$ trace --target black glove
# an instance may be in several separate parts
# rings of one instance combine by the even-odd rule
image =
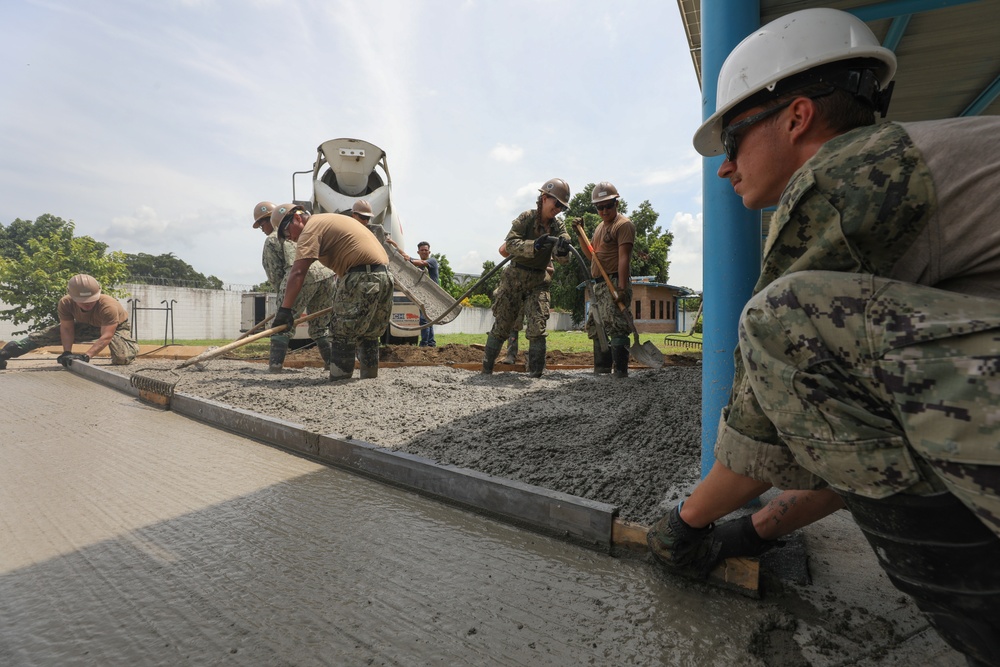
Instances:
[[[294,322],[294,316],[293,312],[290,308],[280,307],[277,312],[272,323],[272,328],[282,327],[282,326],[290,328],[290,327]]]
[[[77,354],[70,352],[64,352],[57,358],[57,362],[67,368],[75,361],[80,361],[84,363],[89,363],[91,358],[86,354]]]
[[[534,249],[536,252],[551,246],[555,241],[554,237],[544,235],[534,240]]]
[[[564,257],[568,255],[570,251],[570,243],[566,238],[559,237],[556,242],[554,254],[558,257]]]

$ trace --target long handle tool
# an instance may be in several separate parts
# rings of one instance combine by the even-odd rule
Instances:
[[[607,285],[611,295],[615,302],[621,310],[634,334],[634,343],[629,349],[631,355],[640,363],[648,367],[657,369],[662,367],[665,361],[662,354],[651,341],[640,344],[639,334],[635,326],[633,317],[625,305],[619,301],[617,290],[601,263],[597,261],[596,263]],[[588,253],[593,256],[594,250],[580,220],[575,220],[573,226],[582,246],[587,249]]]

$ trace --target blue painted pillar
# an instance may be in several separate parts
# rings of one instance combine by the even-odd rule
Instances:
[[[714,448],[721,410],[727,404],[734,373],[733,354],[737,346],[737,327],[742,308],[749,298],[760,272],[761,258],[760,212],[746,209],[728,181],[717,177],[723,157],[703,158],[703,287],[704,299],[703,322],[702,439],[702,477],[708,472],[714,463]],[[725,59],[733,48],[745,37],[761,25],[759,0],[701,0],[703,120],[715,112],[718,74]]]

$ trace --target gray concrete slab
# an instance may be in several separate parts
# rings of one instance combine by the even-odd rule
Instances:
[[[325,467],[186,418],[143,405],[130,394],[102,390],[59,368],[0,375],[0,395],[10,433],[0,445],[0,664],[386,664],[621,665],[964,665],[964,659],[941,643],[909,602],[889,585],[850,518],[842,512],[803,531],[812,571],[811,585],[777,585],[760,603],[664,576],[641,560],[618,560],[510,527]]]

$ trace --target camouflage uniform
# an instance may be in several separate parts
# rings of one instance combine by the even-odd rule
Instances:
[[[959,261],[923,261],[937,256],[939,235],[947,235],[948,225],[977,224],[992,229],[996,224],[974,216],[990,215],[997,187],[981,177],[973,192],[954,191],[947,181],[962,178],[948,170],[930,171],[933,152],[919,150],[907,130],[927,139],[931,123],[907,125],[888,123],[854,130],[829,141],[793,177],[783,193],[769,230],[761,276],[742,318],[733,393],[722,417],[715,453],[721,463],[736,472],[786,488],[819,488],[826,484],[869,498],[882,498],[898,492],[929,494],[946,488],[967,504],[988,527],[1000,534],[1000,445],[1000,389],[1000,285],[995,277],[999,251],[974,239],[964,240],[969,254],[978,253],[979,273]],[[999,142],[1000,119],[964,119],[966,145],[951,145],[951,150],[976,152],[972,143]],[[986,199],[969,222],[936,219],[943,192],[948,192],[950,211],[964,198]],[[995,174],[997,151],[985,146]]]
[[[594,318],[599,318],[603,326],[605,333],[614,345],[627,347],[632,330],[625,312],[618,305],[613,298],[598,265],[599,257],[604,257],[603,267],[619,293],[622,303],[632,304],[632,291],[630,283],[624,290],[619,289],[617,278],[619,266],[618,253],[621,245],[634,244],[635,238],[635,227],[629,218],[619,213],[609,225],[602,220],[594,231],[592,240],[594,255],[591,260],[591,275],[596,281],[593,298],[587,320],[586,329],[589,338],[596,340],[598,334]],[[613,263],[609,265],[609,254],[613,255]]]
[[[351,271],[337,281],[333,299],[333,312],[332,339],[355,344],[364,340],[377,340],[389,326],[391,315],[394,284],[390,273],[386,271],[375,272],[359,271]]]
[[[604,324],[605,333],[610,340],[615,341],[620,345],[628,346],[629,340],[632,330],[624,313],[615,301],[605,281],[601,278],[593,285],[593,298],[586,324],[586,332],[591,339],[597,339],[597,330],[594,321],[595,316]],[[632,303],[632,290],[630,285],[627,289],[618,292],[623,302]]]
[[[298,319],[304,311],[315,312],[329,307],[333,298],[337,276],[332,271],[318,262],[314,262],[310,267],[293,307],[294,318]],[[290,269],[295,259],[295,244],[289,240],[280,241],[275,232],[266,237],[262,255],[262,264],[269,281],[278,293],[280,301],[285,290]],[[309,337],[314,340],[328,336],[331,322],[332,313],[308,321]],[[291,332],[277,335],[291,336]]]
[[[537,210],[529,210],[521,214],[514,221],[505,241],[507,250],[511,257],[511,266],[503,271],[492,308],[495,321],[490,334],[501,341],[506,340],[510,332],[514,330],[523,311],[526,322],[526,336],[528,340],[545,338],[549,313],[551,276],[545,271],[551,259],[552,247],[548,247],[536,252],[533,246],[534,240],[546,233],[538,223]],[[552,220],[548,235],[562,237],[569,241],[569,236],[561,220]]]

